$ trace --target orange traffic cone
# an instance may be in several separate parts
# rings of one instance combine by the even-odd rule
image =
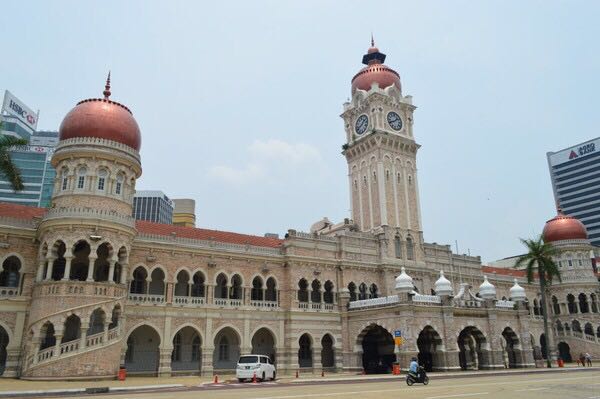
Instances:
[[[255,384],[257,383],[256,374],[256,372],[253,373],[252,383]]]
[[[218,384],[218,375],[215,374],[214,377],[214,383],[217,384]]]

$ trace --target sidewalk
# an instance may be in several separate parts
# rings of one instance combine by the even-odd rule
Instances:
[[[147,389],[180,388],[212,384],[215,378],[211,376],[182,376],[178,377],[128,377],[125,381],[111,380],[87,381],[29,381],[17,379],[0,379],[0,398],[21,395],[31,396],[49,394],[71,394],[84,393],[88,389],[104,389],[104,392],[129,391],[135,391]],[[594,371],[600,371],[600,367],[594,367],[586,368],[574,366],[568,366],[564,368],[554,368],[550,369],[542,368],[480,371],[440,372],[427,373],[431,379],[441,379],[462,377],[495,376],[513,374],[536,374],[573,372],[589,370]],[[341,372],[343,373],[327,373],[322,378],[320,374],[300,373],[299,378],[295,378],[295,375],[284,375],[279,377],[277,382],[281,384],[289,383],[336,382],[350,382],[395,379],[402,379],[405,375],[365,375]],[[232,375],[219,376],[219,384],[234,382],[238,382]]]

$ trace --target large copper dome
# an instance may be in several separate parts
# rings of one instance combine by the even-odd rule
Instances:
[[[384,64],[386,54],[380,53],[378,48],[374,46],[373,40],[371,47],[368,49],[367,54],[363,56],[363,64],[368,65],[360,70],[352,79],[352,94],[358,89],[367,91],[370,90],[373,83],[377,83],[380,89],[383,89],[388,87],[394,85],[400,90],[401,88],[400,77],[398,73]]]
[[[104,93],[104,99],[89,99],[79,102],[64,118],[59,128],[60,140],[63,140],[80,137],[92,137],[105,139],[119,142],[139,151],[141,146],[141,135],[138,125],[131,112],[127,107],[117,102],[109,100],[110,92],[110,74]]]
[[[563,214],[559,211],[558,215],[546,222],[542,235],[545,242],[551,242],[563,240],[584,239],[588,238],[586,229],[582,222],[575,218]]]

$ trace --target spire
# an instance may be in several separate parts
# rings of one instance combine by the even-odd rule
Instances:
[[[109,70],[106,82],[105,89],[103,92],[104,98],[106,100],[108,100],[111,94],[110,87],[110,76],[111,74]]]
[[[373,38],[373,34],[371,31],[371,47],[375,47],[374,36]]]

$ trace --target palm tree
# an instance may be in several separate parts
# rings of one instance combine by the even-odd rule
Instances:
[[[7,135],[0,135],[0,174],[4,174],[12,186],[15,191],[23,190],[24,187],[20,171],[13,162],[9,152],[12,147],[26,145],[29,143],[27,139],[19,138]],[[0,122],[0,131],[2,131]]]
[[[546,287],[552,283],[552,279],[555,277],[561,280],[560,272],[556,264],[552,258],[558,254],[557,249],[549,243],[545,243],[542,236],[536,239],[519,239],[527,248],[527,253],[519,257],[514,268],[519,268],[526,264],[526,270],[528,283],[532,283],[536,272],[539,279],[541,294],[541,304],[546,344],[546,351],[547,367],[551,369],[550,348],[550,339],[548,323],[548,314],[546,304]]]

